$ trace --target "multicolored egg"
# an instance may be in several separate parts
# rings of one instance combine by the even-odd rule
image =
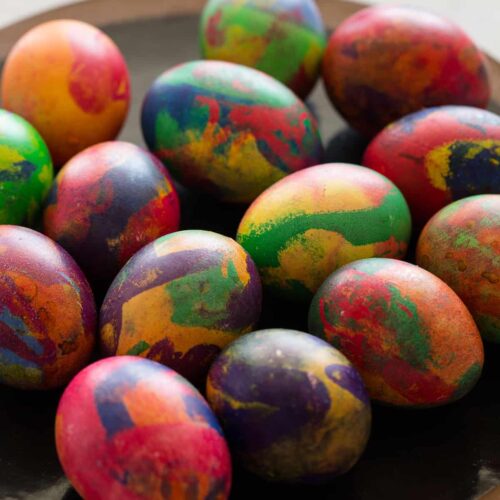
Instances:
[[[457,201],[438,212],[426,225],[420,237],[417,248],[417,264],[445,281],[462,299],[472,314],[484,339],[500,343],[500,195],[479,195]]]
[[[212,232],[197,230],[187,230],[165,236],[148,245],[136,254],[119,273],[108,292],[102,306],[100,319],[102,352],[106,355],[138,355],[158,361],[174,369],[194,383],[203,384],[210,364],[222,348],[239,336],[252,330],[260,316],[262,295],[260,279],[253,261],[239,244],[229,238]]]
[[[88,361],[95,341],[96,312],[92,292],[84,276],[74,261],[61,247],[45,236],[30,229],[16,226],[2,225],[0,232],[0,383],[23,389],[49,389],[66,384]]]
[[[500,193],[500,116],[487,111],[465,106],[444,106],[424,110],[412,114],[386,127],[370,144],[364,153],[363,164],[383,174],[393,181],[401,190],[409,203],[413,218],[417,226],[422,227],[433,214],[454,200],[476,194],[489,193]]]
[[[231,461],[228,448],[218,423],[205,400],[188,382],[172,370],[150,360],[127,356],[110,358],[92,364],[77,375],[66,389],[60,401],[56,418],[56,443],[58,456],[68,478],[81,496],[88,499],[105,499],[118,498],[126,500],[167,498],[201,500],[224,500],[228,498],[231,482]]]
[[[166,72],[155,81],[145,98],[142,113],[142,128],[145,140],[151,151],[158,156],[181,183],[189,187],[208,192],[222,201],[245,203],[250,202],[270,185],[290,173],[318,163],[324,153],[315,120],[306,107],[291,91],[279,82],[256,70],[227,62],[213,61],[196,61],[178,66]]]
[[[272,76],[286,85],[302,98],[306,97],[314,86],[319,76],[321,59],[326,45],[326,34],[320,12],[313,0],[209,0],[202,14],[200,33],[201,50],[204,58],[223,60],[253,67]]]
[[[88,148],[71,159],[58,174],[47,201],[44,216],[44,232],[64,247],[78,262],[93,284],[103,284],[107,287],[129,258],[141,248],[162,235],[175,231],[179,228],[180,209],[178,196],[161,162],[144,150],[132,144],[117,141],[104,143]]]
[[[47,143],[55,165],[59,167],[66,163],[70,158],[87,147],[100,142],[114,139],[118,134],[127,115],[130,97],[128,70],[123,56],[109,37],[91,25],[76,20],[56,20],[39,25],[24,35],[10,51],[3,70],[2,85],[2,101],[5,108],[22,116],[38,130]]]
[[[288,482],[317,482],[326,481],[351,469],[363,452],[370,433],[371,415],[370,403],[360,375],[343,355],[325,342],[310,335],[292,330],[270,329],[247,334],[228,346],[215,361],[210,370],[207,385],[207,399],[221,423],[235,457],[250,471],[269,480]]]
[[[249,252],[259,269],[264,284],[277,294],[290,299],[309,300],[330,273],[346,263],[363,258],[380,256],[398,258],[404,258],[411,232],[411,220],[408,207],[401,193],[388,179],[370,170],[356,165],[336,163],[313,167],[294,174],[280,181],[263,193],[248,209],[239,226],[237,240]]]
[[[472,317],[460,298],[440,279],[415,265],[391,259],[365,259],[347,265],[330,276],[315,295],[309,312],[309,331],[327,340],[347,357],[361,373],[371,398],[392,405],[417,408],[442,405],[459,399],[471,390],[481,374],[484,358],[482,340]]]
[[[351,126],[370,136],[375,134],[388,124],[408,114],[426,107],[451,104],[459,104],[485,108],[489,102],[490,90],[485,58],[469,37],[457,25],[433,13],[410,7],[385,5],[363,9],[346,20],[336,29],[330,39],[323,62],[323,76],[328,93],[333,104]]]
[[[32,225],[37,217],[41,204],[50,188],[53,178],[53,169],[50,155],[45,143],[37,131],[27,122],[23,118],[0,108],[0,224],[23,224]]]

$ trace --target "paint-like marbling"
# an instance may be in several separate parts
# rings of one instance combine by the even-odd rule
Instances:
[[[0,229],[0,383],[23,389],[49,389],[63,385],[88,361],[95,341],[96,312],[92,292],[83,274],[69,254],[53,241],[41,234],[23,227],[3,225]]]
[[[104,143],[88,148],[71,159],[58,174],[49,195],[44,213],[44,232],[60,244],[75,258],[94,285],[99,284],[107,287],[129,258],[142,247],[161,236],[179,229],[180,208],[177,193],[162,164],[148,152],[132,144],[117,141]]]
[[[283,297],[309,300],[329,274],[339,267],[354,260],[371,257],[386,257],[401,258],[405,256],[411,231],[411,221],[408,207],[401,193],[387,178],[360,166],[339,163],[322,165],[306,169],[287,177],[264,192],[248,209],[239,226],[237,239],[253,258],[261,273],[263,283]]]
[[[314,0],[210,0],[205,7],[201,18],[200,37],[201,52],[204,58],[229,61],[258,69],[272,76],[286,85],[302,98],[307,96],[318,79],[321,61],[326,44],[326,35],[321,15]]]
[[[223,347],[239,336],[252,330],[259,318],[261,307],[261,283],[255,265],[243,248],[230,238],[209,231],[189,230],[165,236],[146,246],[133,257],[117,276],[107,294],[102,307],[100,321],[102,350],[105,355],[126,354],[140,355],[161,362],[177,371],[196,384],[203,384],[210,364]]]
[[[347,265],[331,275],[317,292],[310,307],[308,331],[327,340],[345,354],[361,374],[372,398],[388,404],[415,408],[442,405],[459,399],[471,390],[480,376],[484,359],[483,346],[480,335],[471,315],[459,297],[440,279],[415,265],[391,259],[365,259]]]
[[[351,125],[367,135],[373,135],[390,123],[408,114],[426,107],[451,104],[459,104],[486,108],[490,97],[490,87],[486,66],[486,59],[470,38],[455,24],[430,12],[410,7],[389,5],[371,7],[358,12],[343,22],[331,36],[323,62],[323,77],[332,103]]]
[[[120,498],[125,500],[154,499],[224,500],[228,497],[231,481],[231,462],[228,448],[219,425],[205,400],[187,381],[173,371],[155,362],[135,357],[126,356],[105,359],[91,365],[78,374],[69,385],[61,398],[56,417],[56,445],[59,458],[65,472],[74,487],[83,498],[97,500]]]
[[[53,177],[53,170],[51,158],[46,145],[39,133],[27,122],[23,118],[0,108],[0,224],[22,224],[33,225],[36,221],[41,205],[52,183]]]
[[[292,482],[317,482],[330,480],[335,476],[346,472],[357,462],[365,447],[370,431],[371,413],[369,400],[360,375],[344,356],[325,342],[307,334],[291,330],[271,329],[247,334],[228,346],[215,361],[210,370],[207,385],[207,399],[221,422],[234,455],[247,469],[269,480]]]
[[[273,183],[290,173],[318,163],[321,159],[323,151],[315,120],[305,105],[284,85],[259,71],[232,63],[217,61],[196,61],[178,66],[163,73],[154,83],[145,98],[142,113],[142,131],[149,149],[160,158],[179,181],[189,187],[207,192],[224,201],[248,203]]]
[[[73,20],[55,20],[37,26],[24,35],[11,50],[5,63],[2,78],[2,101],[5,108],[22,116],[36,128],[47,143],[56,167],[61,167],[73,156],[87,147],[100,142],[114,139],[118,134],[126,117],[130,100],[129,77],[125,60],[117,47],[110,38],[98,29],[88,24]]]
[[[500,116],[485,110],[464,106],[443,106],[424,110],[407,116],[390,125],[374,138],[365,151],[363,164],[381,173],[391,179],[401,190],[409,203],[413,218],[417,226],[422,227],[433,214],[454,200],[477,194],[490,193],[500,194]]]
[[[479,195],[454,202],[437,213],[426,225],[420,237],[417,248],[417,264],[439,277],[449,285],[461,298],[470,310],[483,337],[488,340],[500,343],[500,195]]]

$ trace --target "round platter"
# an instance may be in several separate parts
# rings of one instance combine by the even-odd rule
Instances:
[[[425,411],[405,411],[375,406],[373,431],[365,455],[351,472],[327,485],[315,487],[285,486],[264,483],[236,469],[231,498],[243,499],[288,497],[314,499],[457,499],[478,498],[495,483],[500,483],[500,392],[498,388],[500,381],[500,347],[489,345],[484,375],[476,388],[462,401],[447,407]],[[199,58],[197,38],[199,12],[204,0],[90,0],[52,11],[0,30],[0,61],[4,57],[16,39],[31,27],[48,19],[75,18],[100,26],[114,39],[126,57],[132,76],[133,102],[129,118],[120,138],[143,146],[140,128],[139,111],[143,96],[151,83],[162,71],[178,63]],[[58,462],[54,445],[53,426],[56,406],[61,393],[40,393],[20,392],[0,387],[0,499],[73,499],[78,497],[65,478]],[[308,103],[318,118],[329,161],[359,162],[366,143],[360,136],[348,128],[331,107],[322,86],[318,84]],[[205,228],[233,236],[243,211],[182,190],[182,228]],[[300,330],[306,330],[307,310],[275,302],[267,305],[260,327],[289,327]],[[330,29],[360,8],[358,3],[319,0],[318,4]],[[498,112],[500,108],[500,65],[490,58],[494,92],[491,109]]]

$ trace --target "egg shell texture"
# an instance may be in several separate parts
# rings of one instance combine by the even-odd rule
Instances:
[[[56,418],[56,442],[58,455],[67,476],[82,497],[92,499],[121,498],[125,499],[154,498],[177,498],[225,500],[228,496],[231,482],[231,464],[229,452],[217,420],[199,393],[184,379],[172,370],[151,361],[135,357],[126,356],[106,359],[93,364],[78,374],[65,391],[59,405]]]
[[[408,263],[391,259],[365,259],[346,266],[331,275],[320,288],[311,305],[309,317],[309,331],[327,340],[347,356],[362,375],[372,399],[393,405],[418,408],[445,404],[461,398],[474,386],[481,373],[484,357],[482,340],[471,315],[459,297],[441,280],[423,269]]]

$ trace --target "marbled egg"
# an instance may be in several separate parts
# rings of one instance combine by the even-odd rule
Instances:
[[[88,148],[71,159],[58,174],[49,195],[44,213],[44,232],[64,247],[79,263],[93,285],[109,286],[112,280],[130,257],[142,247],[161,236],[178,230],[180,216],[179,199],[170,179],[162,164],[148,152],[132,144],[117,141],[98,144]]]
[[[172,370],[152,361],[136,357],[126,356],[105,359],[92,364],[77,375],[65,390],[59,405],[56,418],[56,443],[59,459],[67,476],[80,495],[87,499],[157,499],[224,500],[228,497],[231,483],[231,462],[228,448],[218,423],[205,400],[188,382]]]
[[[457,25],[433,13],[411,7],[386,5],[363,9],[347,19],[336,29],[330,39],[323,62],[323,76],[331,101],[351,126],[368,135],[373,135],[390,123],[408,114],[426,107],[450,104],[457,104],[486,107],[490,97],[490,87],[486,67],[486,59],[468,36]]]
[[[106,355],[138,355],[158,361],[174,369],[196,384],[202,384],[212,361],[222,348],[240,335],[251,331],[260,317],[262,295],[260,279],[253,261],[241,246],[231,239],[212,232],[197,230],[187,230],[165,236],[148,245],[136,254],[119,273],[108,292],[102,306],[100,319],[102,352]]]
[[[27,122],[22,118],[5,110],[0,109],[0,224],[24,224],[31,225],[35,223],[42,203],[51,185],[53,178],[53,169],[50,155],[45,143],[37,131]]]
[[[200,31],[201,52],[204,58],[229,61],[258,69],[272,76],[286,85],[302,98],[307,96],[318,79],[322,57],[326,44],[326,34],[320,12],[313,0],[210,0],[206,5],[202,15]]]
[[[319,162],[323,151],[315,120],[304,104],[283,84],[257,70],[232,63],[217,61],[196,61],[175,67],[165,72],[155,81],[144,100],[142,114],[142,131],[149,149],[160,158],[179,181],[186,186],[207,192],[224,201],[245,203],[251,201],[266,188],[286,175]]]
[[[383,174],[393,181],[401,190],[409,203],[414,221],[420,228],[436,212],[454,200],[476,194],[491,193],[500,193],[500,116],[485,110],[463,106],[443,106],[420,111],[407,116],[390,125],[377,135],[369,145],[364,154],[363,164]]]
[[[357,461],[363,452],[370,433],[371,413],[369,400],[360,375],[344,356],[325,342],[305,333],[291,330],[269,329],[245,335],[227,347],[219,356],[211,367],[207,383],[207,399],[221,422],[234,455],[244,467],[268,480],[290,482],[323,482],[348,471]]]
[[[500,195],[478,195],[454,202],[437,213],[426,225],[420,237],[417,248],[417,264],[442,279],[460,296],[471,312],[484,339],[500,343]]]
[[[100,30],[88,24],[74,20],[55,20],[36,26],[21,37],[11,50],[5,63],[2,78],[2,101],[5,108],[22,116],[38,130],[47,143],[55,165],[60,167],[76,154],[91,145],[113,139],[117,136],[127,115],[130,97],[128,70],[124,58],[112,40]]]
[[[481,374],[484,355],[481,337],[470,313],[455,292],[436,276],[412,264],[391,259],[374,259],[361,260],[347,265],[331,275],[317,292],[310,307],[308,331],[327,340],[345,354],[362,375],[371,398],[392,405],[419,408],[446,404],[459,399],[471,390]]]
[[[399,190],[384,176],[360,166],[339,163],[321,165],[298,172],[282,180],[264,192],[248,209],[239,226],[237,240],[250,254],[258,267],[265,285],[281,297],[309,300],[329,274],[342,265],[357,259],[380,256],[398,258],[404,258],[411,232],[411,220],[407,204]]]
[[[46,236],[27,228],[3,225],[0,230],[0,383],[23,389],[49,389],[63,385],[86,364],[91,354],[95,339],[96,313],[92,292],[83,274],[68,253]]]

